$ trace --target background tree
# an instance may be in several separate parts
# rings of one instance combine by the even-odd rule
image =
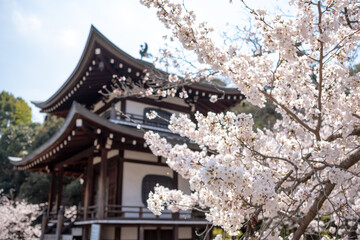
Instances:
[[[50,177],[41,173],[27,172],[14,170],[13,165],[9,162],[8,157],[23,157],[44,143],[58,131],[63,124],[64,120],[51,115],[47,115],[43,124],[33,123],[31,120],[31,109],[22,98],[16,98],[11,94],[4,91],[0,93],[0,185],[0,189],[12,199],[21,199],[33,204],[47,202],[48,198],[48,191],[50,184]],[[77,179],[65,179],[64,186],[65,204],[72,205],[77,205],[81,199],[81,185]]]

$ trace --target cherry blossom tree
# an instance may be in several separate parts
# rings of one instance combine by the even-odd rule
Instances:
[[[360,210],[360,164],[360,74],[351,75],[348,61],[356,49],[360,39],[360,2],[352,0],[292,0],[293,17],[270,15],[264,10],[252,9],[242,1],[244,6],[253,17],[254,31],[260,33],[261,52],[253,53],[240,50],[235,41],[228,45],[218,45],[211,39],[212,29],[204,22],[198,22],[195,13],[186,9],[182,3],[176,3],[169,0],[140,0],[145,6],[156,9],[158,18],[172,33],[172,37],[177,38],[184,48],[195,53],[200,63],[210,67],[212,71],[229,78],[252,104],[261,107],[268,101],[273,103],[281,117],[272,129],[253,129],[253,116],[245,114],[236,115],[230,112],[215,114],[210,112],[206,115],[196,114],[196,122],[192,122],[186,115],[172,116],[169,127],[172,131],[188,138],[200,146],[200,151],[194,151],[186,145],[172,145],[155,133],[147,132],[144,137],[154,154],[165,157],[169,166],[183,177],[189,180],[192,194],[187,196],[178,190],[170,190],[158,185],[149,197],[148,206],[157,215],[166,207],[174,211],[195,208],[205,210],[207,219],[215,226],[220,226],[231,235],[237,235],[241,229],[243,238],[268,239],[300,239],[306,236],[325,239],[347,237],[356,234]]]
[[[41,214],[41,210],[39,205],[33,204],[29,204],[24,201],[18,202],[9,199],[4,195],[2,190],[0,188],[0,239],[4,240],[21,239],[31,240],[39,239],[41,233],[40,224],[35,221]]]

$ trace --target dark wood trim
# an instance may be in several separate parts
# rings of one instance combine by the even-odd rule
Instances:
[[[83,214],[84,220],[87,220],[88,214],[88,207],[92,204],[93,194],[94,169],[93,164],[93,157],[89,155],[88,160],[86,172],[85,194],[84,199],[84,216]]]
[[[122,158],[122,161],[127,162],[141,164],[153,165],[160,166],[167,166],[167,167],[169,166],[165,163],[152,162],[143,160],[130,159],[126,158]]]
[[[101,144],[101,159],[100,168],[99,187],[99,191],[98,198],[99,196],[98,203],[98,209],[97,213],[99,219],[104,219],[105,217],[106,194],[106,182],[108,163],[107,154],[108,150],[105,148],[104,144]]]
[[[133,101],[147,104],[159,107],[159,108],[163,108],[186,113],[190,113],[191,111],[191,107],[186,107],[171,103],[170,103],[163,101],[157,101],[153,99],[146,98],[142,98],[128,97],[127,100],[129,100]]]
[[[126,137],[127,139],[136,140],[138,144],[134,145],[132,144],[127,142],[123,143],[121,141],[121,136],[115,136],[114,139],[112,146],[113,149],[126,150],[142,152],[147,153],[152,153],[150,149],[147,147],[148,148],[143,147],[143,138],[139,140],[138,138],[132,137]]]
[[[54,197],[55,193],[55,186],[56,174],[55,172],[51,172],[50,190],[49,193],[48,202],[47,213],[47,217],[49,217],[51,211],[53,206]]]

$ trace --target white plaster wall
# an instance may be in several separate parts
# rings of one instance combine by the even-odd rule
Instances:
[[[191,192],[189,182],[186,178],[185,180],[179,173],[178,178],[178,189],[182,191],[186,194],[191,194]]]
[[[125,162],[124,165],[123,191],[122,202],[123,206],[141,206],[145,207],[141,200],[142,180],[145,175],[151,174],[162,175],[166,176],[173,177],[172,170],[168,167],[139,164]],[[147,208],[143,208],[143,218],[156,218]],[[139,217],[139,213],[126,213],[125,216],[128,217]],[[172,216],[168,210],[166,214],[166,212],[159,217],[162,218],[169,218]],[[123,208],[124,211],[138,211],[138,208]]]
[[[157,162],[157,156],[154,155],[150,153],[138,152],[137,151],[125,150],[124,153],[124,158],[128,159],[145,160],[143,161]]]
[[[179,227],[179,236],[178,236],[180,240],[183,239],[191,239],[192,237],[192,231],[191,227]]]
[[[150,174],[163,175],[167,176],[172,177],[172,171],[169,167],[157,166],[148,165],[132,163],[125,162],[124,165],[123,191],[123,197],[122,201],[123,205],[134,206],[143,206],[141,199],[141,188],[142,180],[146,174]]]
[[[137,235],[138,235],[137,231],[137,227],[122,227],[121,230],[121,240],[137,240]]]

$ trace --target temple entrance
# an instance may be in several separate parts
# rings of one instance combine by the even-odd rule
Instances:
[[[144,240],[166,240],[173,239],[173,231],[171,230],[144,230]]]

